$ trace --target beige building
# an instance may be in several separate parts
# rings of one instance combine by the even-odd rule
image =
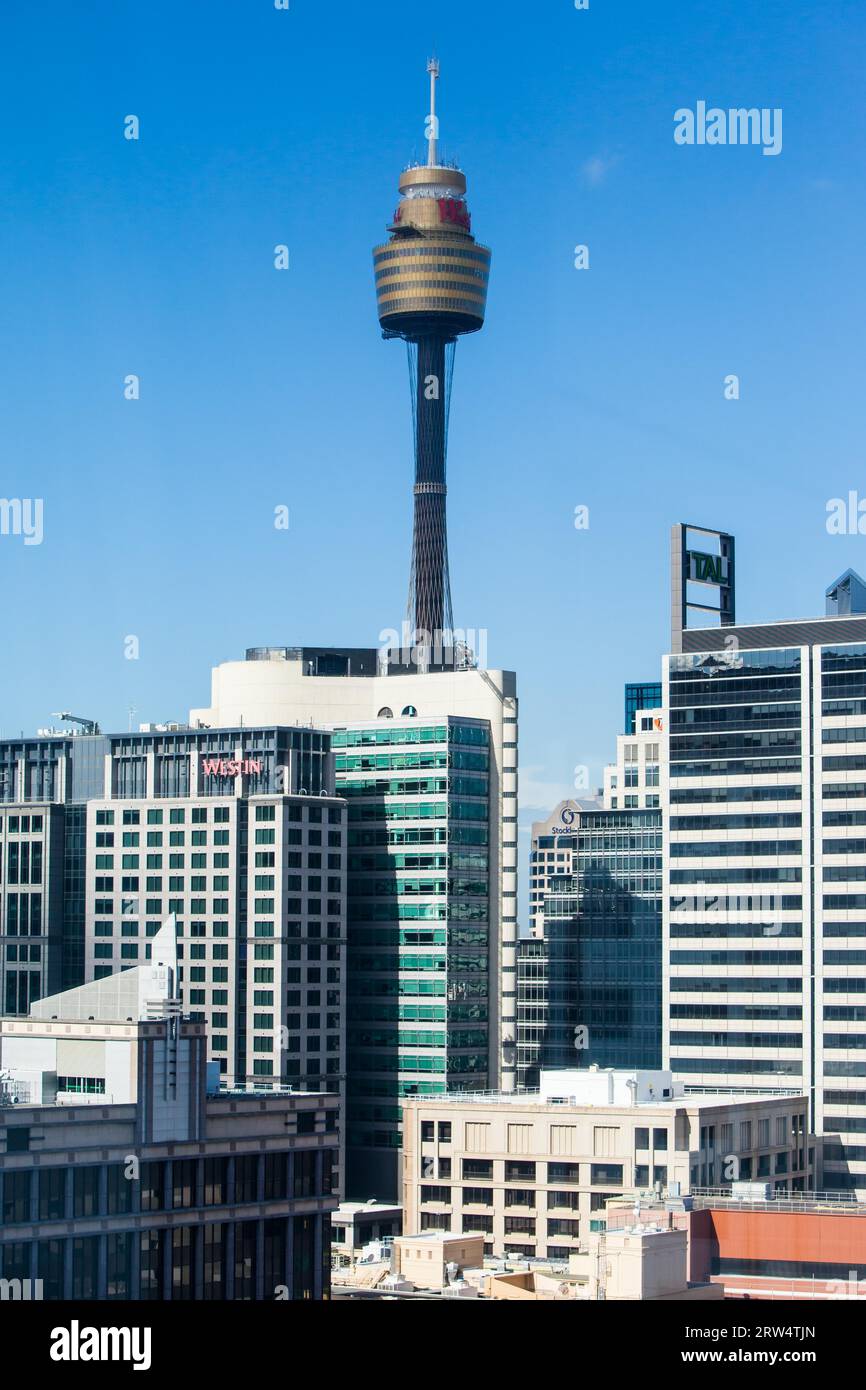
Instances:
[[[484,1250],[483,1236],[457,1233],[446,1231],[431,1230],[415,1235],[399,1237],[394,1240],[394,1272],[419,1289],[441,1290],[461,1279],[466,1270],[480,1268],[483,1262]]]
[[[664,1192],[684,1194],[697,1187],[729,1186],[733,1180],[759,1178],[786,1192],[796,1183],[813,1188],[814,1150],[808,1146],[806,1098],[799,1093],[683,1094],[668,1072],[588,1071],[542,1072],[539,1092],[410,1098],[404,1106],[404,1229],[411,1231],[458,1231],[482,1235],[486,1254],[516,1253],[565,1261],[604,1229],[606,1201],[625,1192]]]
[[[484,1296],[496,1300],[538,1301],[587,1300],[624,1301],[718,1301],[724,1297],[723,1286],[706,1281],[691,1284],[688,1279],[688,1241],[686,1230],[645,1224],[612,1232],[593,1235],[589,1248],[570,1258],[568,1275],[536,1269],[484,1272],[480,1280]]]

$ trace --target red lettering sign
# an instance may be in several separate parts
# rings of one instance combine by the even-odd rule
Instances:
[[[261,759],[248,758],[244,759],[234,759],[202,758],[202,773],[206,776],[235,777],[242,774],[249,775],[258,775],[261,771]]]
[[[453,223],[462,227],[466,230],[470,230],[471,219],[465,203],[461,200],[449,198],[438,199],[440,221]]]

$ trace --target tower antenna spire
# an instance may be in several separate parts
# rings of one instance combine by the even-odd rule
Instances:
[[[438,122],[436,114],[436,83],[439,77],[440,67],[438,60],[434,57],[427,62],[427,70],[430,75],[430,110],[428,132],[428,167],[435,167],[437,163],[437,152]]]

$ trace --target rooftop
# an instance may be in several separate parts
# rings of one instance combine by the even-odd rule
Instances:
[[[388,1203],[377,1202],[374,1198],[365,1202],[357,1201],[342,1201],[339,1206],[333,1214],[335,1218],[363,1213],[372,1215],[389,1214],[402,1211],[402,1207],[398,1202]]]
[[[583,1070],[542,1070],[539,1088],[512,1091],[452,1091],[445,1094],[405,1098],[421,1104],[475,1104],[485,1106],[500,1104],[522,1109],[559,1107],[576,1109],[625,1108],[650,1108],[671,1113],[686,1106],[704,1109],[715,1107],[728,1108],[745,1102],[800,1098],[803,1093],[791,1087],[711,1091],[701,1088],[687,1088],[667,1071],[622,1071],[593,1067]]]

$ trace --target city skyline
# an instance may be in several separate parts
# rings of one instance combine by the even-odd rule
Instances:
[[[861,192],[850,183],[849,72],[829,69],[834,34],[774,3],[756,20],[723,3],[707,43],[708,6],[675,21],[631,4],[624,32],[602,8],[531,16],[507,3],[480,33],[466,34],[456,4],[439,6],[435,36],[426,20],[409,19],[379,54],[371,54],[360,14],[326,33],[301,3],[285,13],[251,10],[241,23],[226,5],[177,17],[172,66],[156,62],[164,9],[130,33],[129,19],[100,10],[70,31],[61,20],[40,37],[45,69],[24,91],[12,73],[3,98],[24,120],[5,189],[19,204],[18,227],[3,234],[11,285],[4,373],[12,400],[6,494],[45,498],[43,544],[2,537],[5,586],[28,594],[27,610],[9,610],[6,639],[20,671],[0,714],[2,733],[30,732],[71,707],[113,729],[180,717],[205,697],[208,668],[258,642],[371,644],[402,620],[411,525],[411,446],[403,370],[372,332],[369,245],[382,234],[395,169],[424,154],[424,64],[434,46],[441,60],[441,142],[471,173],[475,217],[494,248],[495,294],[487,330],[464,355],[454,397],[450,516],[455,625],[487,633],[488,664],[520,671],[524,710],[522,826],[570,790],[578,764],[597,785],[617,731],[623,681],[657,678],[667,630],[667,527],[684,515],[739,536],[741,621],[792,611],[818,614],[825,585],[859,559],[859,537],[827,534],[826,502],[857,484],[852,394],[857,314],[855,225]],[[675,111],[704,97],[786,111],[784,150],[773,160],[752,149],[682,149],[673,141]],[[83,92],[65,57],[90,45],[122,54]],[[629,633],[629,650],[615,653],[602,683],[582,676],[612,621]],[[37,41],[32,17],[12,20],[11,50],[25,59]],[[806,61],[817,101],[803,102],[798,85]],[[723,398],[728,373],[740,375],[741,399]],[[575,270],[575,245],[589,245],[590,270]],[[140,400],[123,399],[128,374],[140,376]],[[757,216],[768,233],[758,245],[744,237]],[[289,270],[274,271],[275,245],[288,246]],[[123,138],[129,112],[142,122],[137,142]],[[574,528],[575,507],[590,507],[589,530]],[[359,51],[366,56],[362,94],[353,76]],[[72,597],[59,585],[70,565],[77,571]],[[274,528],[276,507],[288,508],[288,530]],[[580,691],[578,721],[560,717]],[[538,653],[556,653],[556,683]]]
[[[569,1301],[601,1308],[626,1301],[671,1305],[674,1336],[649,1311],[662,1361],[815,1362],[845,1343],[838,1329],[814,1352],[816,1304],[866,1298],[866,490],[861,481],[862,235],[863,2],[580,0],[350,4],[348,0],[95,0],[16,9],[5,21],[0,172],[5,465],[0,483],[0,570],[7,676],[0,702],[0,1301],[32,1306],[18,1339],[37,1360],[44,1322],[50,1359],[220,1370],[232,1304],[379,1301]],[[175,1356],[177,1305],[214,1304],[221,1323]],[[259,1360],[285,1341],[285,1314],[256,1319]]]

